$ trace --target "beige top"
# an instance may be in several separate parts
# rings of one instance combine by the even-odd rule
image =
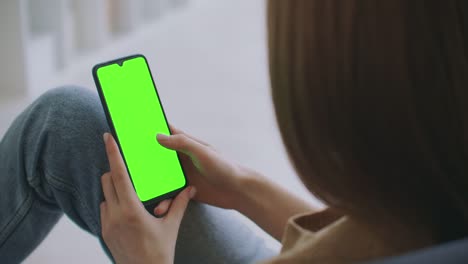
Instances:
[[[324,263],[328,264],[339,263],[350,263],[369,260],[399,253],[377,237],[363,226],[358,224],[347,217],[336,218],[329,215],[326,210],[318,213],[300,215],[292,217],[289,221],[283,236],[282,243],[283,247],[279,256],[263,263],[267,264],[310,263]]]

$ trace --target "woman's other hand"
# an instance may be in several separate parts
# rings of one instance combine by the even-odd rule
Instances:
[[[238,198],[241,193],[241,185],[240,181],[249,174],[248,170],[226,159],[208,144],[185,133],[171,126],[172,135],[157,134],[157,139],[160,144],[165,147],[179,152],[184,171],[188,179],[189,183],[197,188],[197,193],[194,198],[195,200],[223,208],[230,209],[236,209]],[[166,200],[159,205],[155,210],[155,214],[164,214],[171,202]]]
[[[258,173],[229,161],[222,156],[207,144],[171,126],[172,136],[158,134],[157,139],[162,146],[180,152],[181,161],[190,184],[197,188],[197,193],[193,199],[227,209],[235,209],[249,218],[271,235],[280,240],[288,220],[291,216],[301,213],[317,211],[317,209],[302,199],[289,192],[284,188]],[[162,214],[171,206],[171,201],[166,200],[155,209],[155,213]]]
[[[163,218],[156,218],[147,212],[135,192],[130,180],[127,170],[115,141],[111,135],[107,133],[103,136],[111,171],[106,173],[102,177],[102,184],[105,200],[100,204],[101,216],[102,236],[117,263],[173,263],[175,250],[175,246],[180,223],[190,199],[195,195],[196,190],[193,186],[187,188],[177,195],[172,202],[170,208]]]

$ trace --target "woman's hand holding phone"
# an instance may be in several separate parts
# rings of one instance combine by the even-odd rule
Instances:
[[[163,218],[156,218],[147,212],[136,194],[129,177],[127,170],[115,141],[111,135],[106,133],[104,137],[110,168],[110,172],[105,173],[102,177],[102,186],[105,199],[100,206],[102,235],[105,242],[112,254],[116,263],[173,263],[177,236],[181,220],[190,199],[195,195],[196,190],[193,186],[186,188],[174,198],[170,209]]]

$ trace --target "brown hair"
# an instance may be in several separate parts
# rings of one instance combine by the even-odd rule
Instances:
[[[468,0],[427,0],[392,0],[386,1],[364,0],[270,0],[268,6],[269,50],[272,93],[277,118],[283,139],[296,170],[309,190],[329,205],[351,215],[364,219],[374,217],[403,224],[409,227],[424,226],[438,242],[468,236]]]

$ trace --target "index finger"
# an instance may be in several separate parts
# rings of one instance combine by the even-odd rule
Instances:
[[[179,129],[175,127],[171,124],[169,124],[169,127],[173,135],[179,134],[183,134],[193,140],[199,143],[208,147],[212,147],[210,145],[202,140],[195,137],[191,135],[186,133],[180,129]]]
[[[119,201],[133,201],[138,200],[135,191],[131,182],[124,162],[116,142],[111,134],[105,132],[104,139],[106,147],[106,151],[110,167],[112,178],[116,192]]]

